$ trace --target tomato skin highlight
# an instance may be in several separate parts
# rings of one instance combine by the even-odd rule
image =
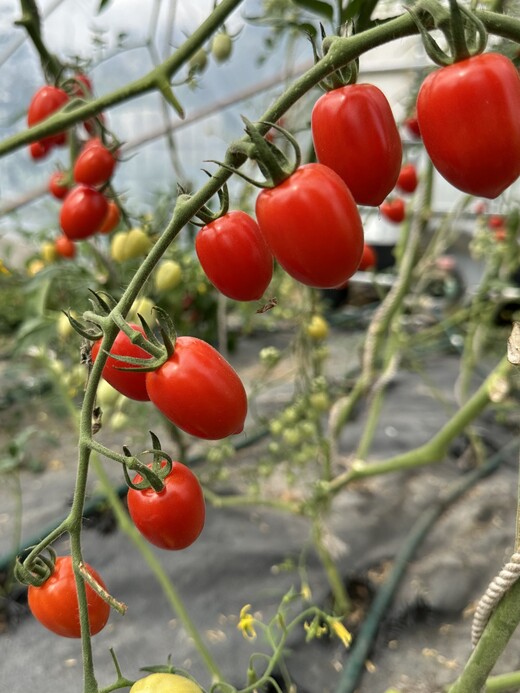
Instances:
[[[322,164],[310,163],[299,167],[295,172],[276,187],[262,190],[256,200],[256,214],[259,225],[275,258],[288,274],[302,283],[317,288],[331,288],[341,285],[356,272],[361,257],[364,243],[362,222],[355,202],[349,190],[341,178],[331,169]]]
[[[437,171],[450,183],[463,192],[477,196],[494,199],[520,176],[520,79],[517,69],[509,59],[497,53],[484,53],[436,70],[426,77],[419,90],[417,101],[417,112],[423,143]]]
[[[241,380],[229,363],[209,343],[194,337],[182,336],[177,338],[172,356],[156,370],[146,373],[146,385],[149,397],[155,406],[178,427],[191,435],[204,439],[215,440],[242,432],[247,412],[247,396]]]
[[[149,401],[146,385],[146,372],[131,372],[132,364],[108,357],[102,371],[102,377],[114,388],[127,397],[139,401]],[[110,354],[146,359],[151,358],[149,354],[140,347],[133,344],[126,334],[120,330],[110,350]],[[91,354],[94,363],[100,350],[102,340],[101,339],[92,344]],[[135,323],[128,323],[133,329],[145,335],[143,328]],[[129,370],[120,370],[124,368]]]
[[[66,236],[72,240],[81,240],[90,236],[97,232],[105,219],[108,209],[108,201],[102,193],[89,186],[79,185],[70,190],[64,200],[60,212],[60,226]]]
[[[202,531],[205,521],[205,502],[201,486],[195,474],[185,465],[173,460],[171,472],[163,479],[164,487],[161,492],[156,492],[151,487],[143,490],[129,489],[127,497],[129,513],[135,525],[142,535],[152,544],[166,550],[182,550],[193,544]],[[138,474],[132,482],[136,483],[142,482],[142,477]]]
[[[319,162],[332,168],[345,182],[357,203],[363,205],[378,206],[395,186],[402,159],[402,141],[391,108],[383,92],[376,86],[369,84],[352,84],[330,91],[320,97],[313,107],[311,118],[311,127],[315,150]]]
[[[77,638],[81,637],[77,592],[71,556],[57,557],[53,574],[39,587],[30,585],[28,589],[28,603],[33,616],[47,629],[62,637]],[[103,629],[108,620],[110,612],[110,606],[86,583],[89,620],[91,635],[95,635]],[[86,563],[86,569],[106,591],[106,586],[98,573]]]
[[[234,210],[206,225],[199,231],[195,239],[195,249],[201,265],[208,278],[217,289],[226,296],[237,301],[248,301],[261,299],[271,280],[273,271],[273,257],[268,245],[255,220],[243,211]]]

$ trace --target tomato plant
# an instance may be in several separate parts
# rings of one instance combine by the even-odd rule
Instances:
[[[402,142],[389,104],[381,89],[371,84],[352,84],[328,92],[319,98],[312,111],[311,118],[312,135],[318,161],[333,169],[344,180],[358,204],[378,206],[395,186],[402,160]]]
[[[185,677],[177,674],[165,673],[153,673],[137,681],[130,689],[130,693],[202,693],[201,689],[196,683]]]
[[[80,240],[89,237],[98,231],[106,216],[108,208],[107,198],[100,192],[89,186],[81,184],[73,188],[64,199],[60,212],[60,224],[63,231],[70,240]]]
[[[229,363],[208,343],[195,337],[183,336],[176,339],[172,356],[159,368],[146,374],[146,385],[149,398],[161,412],[177,426],[191,435],[206,439],[219,439],[242,432],[247,411],[247,396],[241,380]]]
[[[416,190],[418,183],[417,171],[415,165],[411,163],[403,165],[399,173],[396,185],[397,189],[404,193],[412,193]]]
[[[82,150],[76,159],[73,169],[73,176],[76,182],[85,184],[94,187],[100,186],[107,182],[111,177],[116,165],[116,159],[111,151],[105,147],[98,138],[94,138],[84,146]]]
[[[265,239],[255,220],[243,211],[234,210],[204,226],[198,233],[195,240],[196,253],[207,277],[220,292],[232,299],[240,301],[247,301],[260,299],[271,281],[273,269],[273,257]]]
[[[36,161],[45,158],[50,152],[51,148],[47,142],[43,141],[32,142],[29,146],[29,152],[32,159]]]
[[[33,96],[29,105],[27,115],[27,123],[29,127],[33,126],[47,118],[67,103],[69,98],[66,92],[60,88],[50,85],[46,85],[38,89]],[[50,146],[64,144],[66,140],[66,133],[59,133],[41,140]]]
[[[52,195],[57,199],[64,199],[69,191],[69,187],[66,181],[66,175],[61,171],[55,171],[51,176],[49,180],[49,190]]]
[[[205,504],[202,489],[196,476],[186,465],[173,460],[171,472],[163,479],[164,487],[159,493],[150,487],[142,490],[130,488],[127,495],[129,513],[136,527],[149,542],[163,549],[172,550],[180,550],[188,547],[198,538],[204,526],[205,518]],[[142,477],[138,474],[133,480],[136,484],[142,481]]]
[[[28,589],[28,604],[33,615],[44,627],[63,637],[77,638],[81,637],[76,585],[71,556],[66,556],[57,557],[53,572],[50,576],[41,586],[37,587],[30,585]],[[103,629],[109,619],[110,607],[87,583],[86,588],[90,629],[91,635],[95,635]],[[91,566],[85,565],[87,570],[103,589],[107,589],[99,575]]]
[[[129,398],[140,401],[146,401],[150,399],[147,392],[145,378],[146,372],[131,372],[133,365],[109,356],[103,368],[102,373],[103,378],[119,392]],[[150,358],[149,354],[140,347],[134,344],[124,332],[120,331],[116,337],[110,350],[110,354],[135,358]],[[91,352],[93,363],[98,356],[102,340],[100,339],[93,344]],[[144,335],[144,330],[139,324],[129,323],[132,328]]]
[[[54,247],[58,255],[65,258],[73,258],[76,253],[76,247],[73,241],[71,241],[66,235],[62,235],[57,237],[54,243]]]
[[[441,68],[428,75],[420,87],[417,100],[417,111],[423,143],[435,167],[443,177],[455,187],[466,193],[487,198],[495,198],[517,179],[520,173],[520,78],[516,67],[508,58],[500,54],[490,52],[471,57]]]
[[[385,201],[380,206],[380,212],[386,219],[395,223],[400,223],[404,220],[406,212],[405,204],[402,198],[397,197]]]
[[[256,214],[259,225],[276,259],[288,274],[304,284],[318,288],[331,288],[341,285],[355,273],[359,264],[363,247],[363,229],[358,209],[349,189],[339,175],[326,166],[320,163],[303,165],[276,187],[262,190],[256,200]]]

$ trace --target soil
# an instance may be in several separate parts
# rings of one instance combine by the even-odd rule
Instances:
[[[480,482],[443,513],[412,557],[366,658],[363,674],[353,692],[382,693],[392,686],[403,693],[435,693],[458,676],[471,652],[470,629],[475,603],[513,551],[517,488],[517,451],[510,449],[497,471]],[[206,527],[198,541],[187,550],[173,553],[152,549],[173,582],[227,680],[237,687],[245,686],[248,661],[253,652],[268,651],[261,635],[252,643],[243,638],[236,627],[239,612],[246,603],[266,624],[291,586],[300,589],[300,575],[296,567],[302,548],[309,545],[310,527],[306,518],[263,507],[215,508],[208,504]],[[355,637],[368,607],[384,583],[414,523],[452,485],[469,473],[474,464],[465,436],[455,440],[446,458],[415,470],[374,477],[352,484],[336,496],[327,525],[327,544],[336,559],[355,608],[349,625]],[[111,522],[109,513],[85,520],[84,556],[103,576],[112,594],[129,606],[126,616],[112,614],[107,628],[93,639],[96,673],[100,686],[108,686],[115,678],[109,647],[114,649],[127,678],[139,678],[139,667],[165,663],[170,654],[173,664],[188,670],[209,688],[208,674],[191,641],[132,541]],[[4,475],[0,490],[0,552],[5,556],[10,553],[19,513],[18,484],[22,490],[22,546],[31,541],[65,513],[74,487],[76,436],[62,411],[49,405],[51,394],[42,390],[2,411],[2,449],[31,425],[35,430],[32,449],[19,475]],[[420,369],[404,364],[389,385],[369,460],[384,459],[427,442],[455,411],[459,355],[450,349],[423,355]],[[4,598],[4,619],[1,636],[0,693],[21,693],[25,691],[82,693],[80,643],[49,634],[28,615],[22,588],[15,588],[10,598]],[[351,653],[336,639],[325,638],[306,643],[303,627],[291,640],[284,660],[299,693],[337,693]],[[331,336],[327,375],[337,384],[344,382],[357,363],[360,334],[337,326]],[[269,439],[261,438],[253,444],[243,446],[229,462],[230,477],[219,483],[220,494],[242,491],[246,471],[253,472]],[[283,332],[243,337],[231,359],[250,384],[256,372],[259,350],[266,345],[287,343],[288,335]],[[290,401],[295,370],[289,358],[256,400],[255,413],[266,414]],[[490,411],[479,418],[475,429],[491,454],[516,437],[516,426],[497,422]],[[307,551],[306,575],[314,603],[328,607],[331,598],[324,570],[312,550]],[[347,467],[364,425],[366,409],[363,404],[341,434],[337,467]],[[139,448],[149,444],[141,436],[141,421],[122,433],[102,431],[102,441],[119,449],[122,443]],[[300,493],[299,479],[290,485],[281,470],[265,481],[265,489],[273,499]],[[495,674],[520,668],[520,644],[516,636],[498,663]],[[122,484],[121,473],[115,462],[103,464],[116,487]],[[146,420],[144,429],[153,428],[167,441],[168,433],[160,422]],[[247,442],[255,427],[252,420],[237,441]],[[89,489],[94,495],[99,486],[93,473]],[[2,381],[12,377],[7,364],[3,364]],[[66,551],[65,541],[60,541],[57,550]]]

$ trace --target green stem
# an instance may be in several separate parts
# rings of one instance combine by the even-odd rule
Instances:
[[[337,566],[323,540],[323,529],[321,519],[318,517],[313,520],[313,528],[312,533],[313,543],[322,565],[325,570],[334,601],[334,606],[333,610],[336,615],[344,617],[348,615],[351,611],[351,602],[343,580]]]
[[[383,461],[370,463],[360,462],[354,464],[351,469],[339,475],[329,484],[324,484],[324,490],[332,493],[336,493],[353,481],[363,478],[408,469],[412,469],[429,464],[442,461],[451,443],[486,407],[490,401],[489,391],[495,378],[505,377],[511,369],[508,359],[504,357],[486,379],[474,394],[441,429],[425,444],[415,449]]]
[[[520,688],[520,671],[517,671],[491,677],[488,678],[484,689],[485,693],[511,693],[519,688]]]
[[[520,622],[520,581],[517,581],[502,598],[496,608],[492,613],[484,631],[480,639],[472,653],[462,673],[455,683],[448,688],[448,693],[480,693],[487,690],[485,685],[489,675]]]

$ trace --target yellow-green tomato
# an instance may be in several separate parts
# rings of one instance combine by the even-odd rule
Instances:
[[[218,63],[223,63],[230,57],[232,50],[232,38],[225,32],[219,32],[214,37],[211,46],[211,51],[214,58]]]
[[[52,263],[56,261],[58,256],[55,247],[54,243],[50,242],[46,242],[42,244],[40,252],[43,261],[47,264]]]
[[[202,693],[202,689],[197,684],[185,677],[176,674],[164,673],[153,673],[146,677],[137,681],[130,690],[130,693]]]
[[[147,254],[150,249],[152,244],[150,239],[144,230],[140,228],[133,228],[127,234],[125,247],[126,259],[133,259]]]
[[[321,316],[316,314],[317,315],[313,315],[310,321],[306,327],[306,331],[309,337],[314,340],[319,341],[324,339],[327,337],[329,330],[329,326],[327,321]]]
[[[114,388],[105,380],[100,380],[97,391],[97,401],[101,407],[111,408],[115,406],[121,394]]]
[[[174,289],[182,282],[182,270],[180,264],[174,260],[165,260],[159,266],[155,274],[155,287],[157,291],[162,292]]]
[[[128,231],[120,231],[113,235],[111,242],[110,251],[112,259],[116,262],[120,263],[127,259],[126,250],[126,244],[128,235]]]

